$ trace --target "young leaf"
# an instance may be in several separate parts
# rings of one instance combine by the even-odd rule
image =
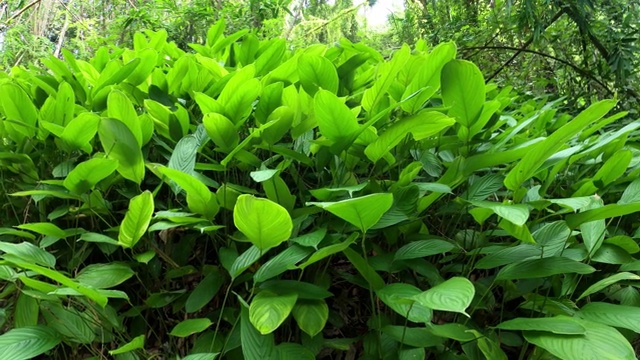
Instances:
[[[119,161],[117,171],[125,178],[139,184],[141,183],[145,173],[144,160],[140,146],[135,137],[124,123],[119,120],[107,118],[103,118],[100,122],[98,133],[103,149],[108,158]]]
[[[170,333],[170,335],[178,337],[187,337],[194,334],[199,333],[207,329],[212,323],[208,318],[198,318],[196,319],[190,319],[184,320],[175,326]]]
[[[144,348],[145,339],[145,335],[139,335],[131,340],[131,341],[113,350],[110,350],[109,353],[111,355],[115,355],[127,353],[135,350]]]
[[[471,303],[475,294],[475,289],[473,285],[468,279],[460,277],[454,277],[426,291],[408,298],[415,301],[423,306],[434,310],[458,312],[466,315],[465,310]]]
[[[582,112],[574,119],[563,126],[554,132],[543,141],[536,144],[507,175],[504,181],[506,187],[510,190],[514,191],[518,189],[524,181],[533,176],[543,164],[548,159],[560,149],[574,136],[584,129],[593,122],[601,118],[615,106],[616,101],[612,100],[605,100],[594,104]]]
[[[246,194],[239,196],[235,205],[233,216],[235,225],[249,240],[253,244],[262,251],[272,248],[289,239],[292,233],[293,225],[291,218],[287,210],[278,204],[267,199],[259,198]]]
[[[319,90],[314,97],[314,109],[317,122],[321,133],[328,139],[338,146],[342,146],[348,144],[356,134],[360,127],[355,116],[345,104],[335,95],[329,91],[325,90]]]
[[[451,60],[442,69],[441,82],[442,96],[445,106],[450,107],[448,114],[462,125],[468,128],[478,119],[485,101],[485,82],[482,74],[476,65],[468,61],[462,60]]]
[[[68,174],[63,183],[63,186],[73,193],[80,195],[94,189],[97,183],[109,176],[118,168],[118,161],[113,159],[103,158],[94,158],[79,164]]]
[[[306,205],[314,205],[322,208],[353,225],[359,229],[364,233],[376,224],[386,212],[390,209],[393,204],[393,195],[389,193],[378,193],[336,202],[311,202]]]
[[[328,306],[324,300],[299,300],[294,307],[292,311],[292,314],[298,325],[301,330],[310,336],[313,337],[321,332],[324,328],[328,319],[329,314],[329,310]]]
[[[120,245],[127,248],[133,248],[147,230],[154,210],[154,201],[152,193],[147,190],[141,194],[131,199],[124,220],[120,226],[118,240]]]
[[[254,297],[251,303],[249,311],[250,321],[262,335],[270,334],[278,328],[290,314],[296,302],[298,296],[294,293],[283,295],[278,295],[269,291],[262,291]]]

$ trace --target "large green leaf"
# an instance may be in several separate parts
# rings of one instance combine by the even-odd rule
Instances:
[[[184,189],[187,195],[187,204],[190,210],[204,216],[209,220],[213,218],[219,211],[219,205],[217,201],[217,197],[213,194],[205,184],[194,176],[183,172],[182,171],[158,165],[154,165],[153,169],[177,184],[180,188]]]
[[[134,272],[129,266],[122,263],[112,262],[114,263],[100,264],[92,264],[82,269],[75,279],[80,283],[98,289],[105,289],[117,286],[133,276]]]
[[[243,194],[238,197],[234,209],[233,216],[235,226],[248,238],[250,242],[263,251],[272,248],[289,239],[292,233],[293,225],[291,218],[287,210],[278,204],[270,200],[261,198],[257,198],[251,195]]]
[[[100,123],[100,117],[93,113],[84,112],[80,114],[69,122],[64,129],[61,135],[61,138],[71,150],[86,149],[88,153],[91,153],[91,146],[89,146],[89,142],[94,138],[98,130]]]
[[[498,328],[504,330],[540,331],[549,332],[556,334],[573,335],[582,335],[586,334],[587,330],[580,322],[566,316],[555,316],[557,317],[537,318],[517,318],[505,321],[496,326]]]
[[[0,251],[17,257],[24,261],[52,268],[56,265],[56,257],[52,254],[28,242],[23,242],[16,244],[5,242],[0,242]]]
[[[312,96],[320,89],[326,90],[336,94],[338,90],[339,81],[336,69],[332,62],[325,57],[311,54],[303,54],[298,59],[298,70],[300,82],[307,93]]]
[[[314,109],[317,122],[321,133],[339,147],[341,147],[349,143],[357,133],[360,127],[355,116],[345,104],[335,95],[329,91],[325,90],[319,90],[314,97]]]
[[[593,284],[582,293],[578,299],[579,300],[585,297],[600,291],[620,281],[633,280],[637,281],[640,280],[640,276],[632,273],[626,272],[621,272],[616,274],[609,276]]]
[[[60,343],[61,339],[57,333],[51,328],[44,326],[33,326],[10,330],[0,336],[0,352],[3,360],[26,360],[34,358],[52,349]]]
[[[587,331],[585,335],[561,335],[548,332],[524,332],[525,339],[531,343],[548,351],[552,354],[562,359],[591,359],[614,360],[635,360],[636,358],[634,351],[631,345],[617,330],[611,327],[587,320],[576,319]]]
[[[292,314],[298,325],[301,330],[310,336],[313,337],[321,332],[325,326],[329,316],[329,310],[328,306],[324,300],[299,300],[294,307],[292,311]]]
[[[578,314],[581,317],[591,321],[615,327],[625,328],[640,334],[640,307],[623,305],[600,302],[594,302],[588,304],[581,308]]]
[[[131,101],[125,93],[119,90],[112,90],[108,96],[108,116],[119,120],[125,124],[137,142],[138,146],[142,146],[142,132],[138,116]]]
[[[152,193],[148,191],[146,191],[130,200],[129,206],[119,230],[118,241],[121,246],[128,248],[133,248],[147,230],[154,210],[154,201]]]
[[[589,265],[564,257],[549,257],[549,258],[526,260],[510,264],[501,269],[495,280],[510,280],[523,279],[542,278],[560,274],[567,274],[571,273],[584,274],[590,274],[597,270]]]
[[[402,119],[396,122],[385,131],[373,142],[366,147],[365,154],[372,162],[376,162],[387,154],[405,138],[407,134],[411,133],[415,141],[419,141],[434,135],[451,126],[455,123],[454,119],[439,112],[425,110],[407,118]]]
[[[458,312],[466,315],[465,310],[471,303],[475,294],[475,289],[473,285],[468,279],[460,277],[454,277],[440,284],[439,284],[428,290],[407,298],[413,300],[427,308],[435,310]]]
[[[98,133],[103,149],[108,158],[117,160],[119,164],[117,170],[123,177],[138,184],[142,182],[145,172],[144,160],[140,146],[135,137],[124,123],[119,120],[108,118],[103,118],[100,122]]]
[[[529,217],[529,209],[527,205],[519,204],[505,204],[486,201],[469,201],[473,205],[485,209],[489,209],[497,215],[511,222],[516,225],[520,226],[524,225],[527,221]]]
[[[250,306],[249,313],[250,321],[261,334],[265,335],[273,332],[284,322],[291,312],[295,304],[298,297],[295,293],[280,295],[267,291],[261,291],[253,299]]]
[[[242,301],[241,305],[240,328],[240,337],[242,348],[242,354],[245,360],[262,360],[271,359],[271,355],[275,353],[274,334],[263,335],[253,326],[250,317],[250,313],[249,306]]]
[[[6,118],[2,123],[4,128],[11,139],[17,142],[21,142],[24,138],[31,138],[35,136],[36,132],[36,123],[38,115],[37,110],[27,93],[19,86],[9,82],[5,82],[0,87],[0,102],[1,108]]]
[[[221,150],[228,153],[236,147],[239,143],[239,135],[232,121],[223,115],[216,113],[207,113],[203,118],[203,123],[209,136],[216,145],[220,147]]]
[[[63,183],[64,187],[73,193],[78,195],[83,194],[93,189],[97,183],[109,176],[118,168],[118,161],[113,159],[103,158],[94,158],[79,164],[68,174]]]
[[[393,204],[393,195],[389,193],[378,193],[341,201],[337,202],[311,202],[306,204],[310,205],[314,205],[322,208],[353,225],[363,232],[365,232],[375,225],[390,208]]]
[[[480,115],[485,99],[485,84],[483,75],[475,64],[464,60],[454,60],[447,62],[442,69],[441,81],[442,97],[446,106],[450,107],[448,114],[462,125],[468,128],[477,120]]]
[[[395,252],[394,261],[420,258],[439,254],[443,254],[450,251],[455,247],[453,243],[443,240],[434,238],[434,239],[414,241],[401,247]]]
[[[509,189],[513,191],[517,190],[522,184],[526,180],[533,176],[543,164],[548,159],[559,150],[566,145],[569,140],[593,122],[601,118],[615,106],[616,101],[612,100],[605,100],[594,104],[582,112],[572,120],[554,132],[543,141],[536,144],[507,175],[504,182],[505,186]]]

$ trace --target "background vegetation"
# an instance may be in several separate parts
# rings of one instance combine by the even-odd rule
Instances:
[[[560,0],[407,0],[383,30],[369,28],[360,13],[377,1],[319,0],[230,1],[106,0],[34,0],[0,2],[0,182],[0,359],[116,359],[314,359],[636,359],[640,329],[640,252],[637,214],[640,210],[640,147],[638,143],[638,5],[635,1]]]

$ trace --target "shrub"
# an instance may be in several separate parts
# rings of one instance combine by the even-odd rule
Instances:
[[[561,113],[558,102],[520,98],[513,91],[486,84],[476,65],[456,59],[456,47],[448,42],[429,49],[421,42],[413,50],[404,45],[387,60],[371,48],[344,40],[334,46],[316,45],[291,52],[283,39],[259,40],[245,30],[224,37],[224,23],[211,27],[205,44],[192,44],[195,54],[180,51],[163,32],[136,33],[133,49],[101,49],[87,62],[64,52],[64,60],[44,59],[47,70],[16,68],[3,76],[0,91],[2,151],[0,157],[4,217],[0,240],[4,335],[0,335],[0,355],[21,360],[47,353],[50,358],[114,355],[122,359],[162,357],[273,359],[329,357],[340,350],[372,359],[440,358],[453,359],[562,358],[635,359],[631,342],[640,330],[639,262],[633,213],[640,211],[640,185],[636,133],[638,122],[616,125],[623,113],[605,117],[617,102],[608,99],[594,104],[576,116]]]

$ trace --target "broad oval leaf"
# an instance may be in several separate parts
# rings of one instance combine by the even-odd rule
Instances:
[[[296,303],[292,311],[292,314],[298,325],[301,330],[310,336],[313,337],[321,332],[324,328],[328,319],[329,313],[329,309],[327,303],[323,300],[301,300]]]
[[[363,232],[365,232],[375,225],[390,208],[393,204],[393,195],[389,193],[378,193],[359,197],[360,198],[349,199],[337,202],[311,202],[306,204],[310,205],[314,205],[324,209],[355,226]]]
[[[297,294],[293,293],[283,295],[279,295],[269,291],[262,291],[254,297],[251,303],[249,311],[249,317],[251,322],[260,333],[264,335],[272,333],[284,322],[291,312],[298,298]]]
[[[345,104],[335,95],[329,91],[325,90],[319,90],[314,97],[314,109],[317,122],[321,133],[328,139],[334,142],[339,147],[347,145],[357,133],[360,128],[355,116]]]
[[[93,189],[97,183],[111,175],[118,167],[118,161],[114,159],[102,158],[94,158],[79,164],[68,174],[63,183],[63,186],[73,193],[79,195],[87,192]]]
[[[587,320],[615,327],[624,328],[628,329],[640,334],[640,308],[635,306],[622,305],[600,302],[595,302],[585,305],[578,313],[579,316]]]
[[[235,205],[233,216],[235,226],[248,238],[250,242],[263,251],[276,246],[284,241],[288,240],[292,233],[293,225],[290,215],[284,207],[270,200],[256,197],[247,194],[239,195]]]
[[[442,96],[445,106],[450,107],[448,114],[455,119],[462,125],[468,128],[478,119],[485,101],[485,82],[482,74],[476,65],[468,61],[462,60],[451,60],[443,67],[441,75],[441,86]]]
[[[119,285],[134,275],[134,271],[129,266],[122,263],[117,263],[100,264],[91,264],[84,268],[76,277],[76,281],[82,284],[90,286],[97,289],[107,289]]]
[[[175,169],[168,168],[163,166],[155,165],[153,169],[177,184],[180,188],[184,189],[187,195],[187,203],[191,211],[202,215],[210,220],[219,212],[219,205],[217,201],[217,197],[213,194],[205,184],[194,176]]]
[[[475,287],[468,279],[460,277],[454,277],[428,290],[409,298],[426,307],[434,310],[458,312],[466,315],[465,310],[471,303],[475,294]]]
[[[130,248],[136,245],[136,244],[145,233],[149,225],[154,209],[154,201],[152,193],[147,190],[141,194],[131,199],[129,206],[124,219],[120,226],[118,240],[119,244],[126,248]]]
[[[98,133],[103,149],[108,158],[117,160],[119,164],[117,170],[124,178],[139,184],[141,183],[145,173],[144,158],[140,146],[135,137],[124,123],[119,120],[108,118],[103,118],[100,122]]]
[[[298,71],[300,82],[307,93],[312,96],[320,89],[327,90],[334,94],[336,94],[338,90],[339,81],[336,68],[332,62],[325,57],[311,54],[302,54],[298,60]]]

